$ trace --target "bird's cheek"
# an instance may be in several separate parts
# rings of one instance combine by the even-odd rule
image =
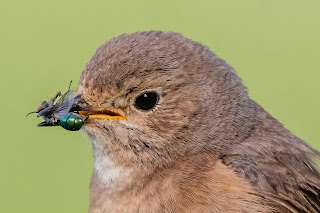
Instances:
[[[106,129],[100,126],[92,125],[93,124],[89,125],[85,124],[82,129],[84,133],[85,136],[90,140],[91,144],[97,147],[103,148],[107,142],[106,141],[106,140],[110,140],[111,137],[110,136],[106,130]]]
[[[103,134],[103,132],[102,130],[104,129],[102,124],[99,123],[99,121],[87,121],[83,126],[81,130],[83,130],[84,133],[88,136],[89,136],[89,139],[98,137],[99,136]]]
[[[97,140],[97,136],[98,134],[95,129],[92,126],[86,125],[85,124],[82,128],[82,130],[85,136],[91,141],[92,141],[92,142]]]

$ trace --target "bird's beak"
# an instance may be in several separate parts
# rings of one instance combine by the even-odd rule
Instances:
[[[76,109],[79,113],[80,115],[87,116],[88,118],[88,120],[97,119],[109,119],[116,120],[114,119],[123,120],[127,120],[127,118],[121,113],[118,110],[110,108],[96,108],[90,105],[81,97],[81,98],[78,102],[76,107],[73,109]]]
[[[80,115],[88,116],[88,120],[95,119],[110,119],[127,120],[127,118],[114,110],[108,109],[92,109],[90,110],[78,111]]]

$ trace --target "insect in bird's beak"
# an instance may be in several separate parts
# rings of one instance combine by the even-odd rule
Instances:
[[[89,120],[96,119],[110,119],[127,120],[127,118],[115,110],[109,109],[94,109],[83,99],[81,94],[77,94],[75,90],[70,90],[72,80],[69,85],[68,91],[62,95],[59,91],[53,98],[48,101],[44,101],[38,108],[37,111],[34,111],[27,114],[38,113],[37,117],[41,117],[45,120],[37,125],[40,127],[47,126],[62,126],[65,130],[75,131],[80,130],[85,123]],[[58,101],[56,101],[58,97],[60,97]]]
[[[71,131],[75,131],[80,130],[87,120],[89,116],[81,115],[77,112],[78,104],[82,99],[80,94],[76,94],[76,91],[70,89],[72,80],[69,85],[68,91],[62,95],[59,91],[54,97],[48,101],[44,101],[38,108],[37,111],[34,111],[27,114],[28,115],[34,113],[38,113],[37,117],[42,117],[44,121],[38,124],[39,127],[52,126],[60,126],[67,130]]]

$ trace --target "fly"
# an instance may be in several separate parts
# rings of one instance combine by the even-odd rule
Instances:
[[[40,127],[45,126],[62,126],[65,130],[75,131],[80,130],[88,118],[88,116],[80,115],[77,110],[77,106],[81,99],[81,95],[76,95],[76,91],[70,89],[72,80],[69,85],[68,91],[62,95],[60,91],[51,99],[49,101],[45,101],[38,107],[37,111],[31,112],[27,114],[27,116],[32,113],[38,113],[37,117],[41,117],[45,120],[37,125]],[[60,97],[58,101],[56,103],[57,97]]]

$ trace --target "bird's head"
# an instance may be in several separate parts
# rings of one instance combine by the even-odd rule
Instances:
[[[219,149],[218,144],[223,143],[232,137],[242,137],[239,131],[245,132],[247,125],[235,118],[236,114],[244,113],[243,109],[245,104],[248,100],[246,91],[235,71],[206,47],[177,33],[153,31],[124,34],[110,40],[101,46],[93,56],[83,72],[80,79],[78,93],[81,93],[85,102],[82,113],[90,116],[83,128],[92,143],[94,155],[106,155],[114,161],[124,166],[160,166],[188,153],[194,152],[205,146],[215,146]],[[245,113],[241,117],[245,119]]]

